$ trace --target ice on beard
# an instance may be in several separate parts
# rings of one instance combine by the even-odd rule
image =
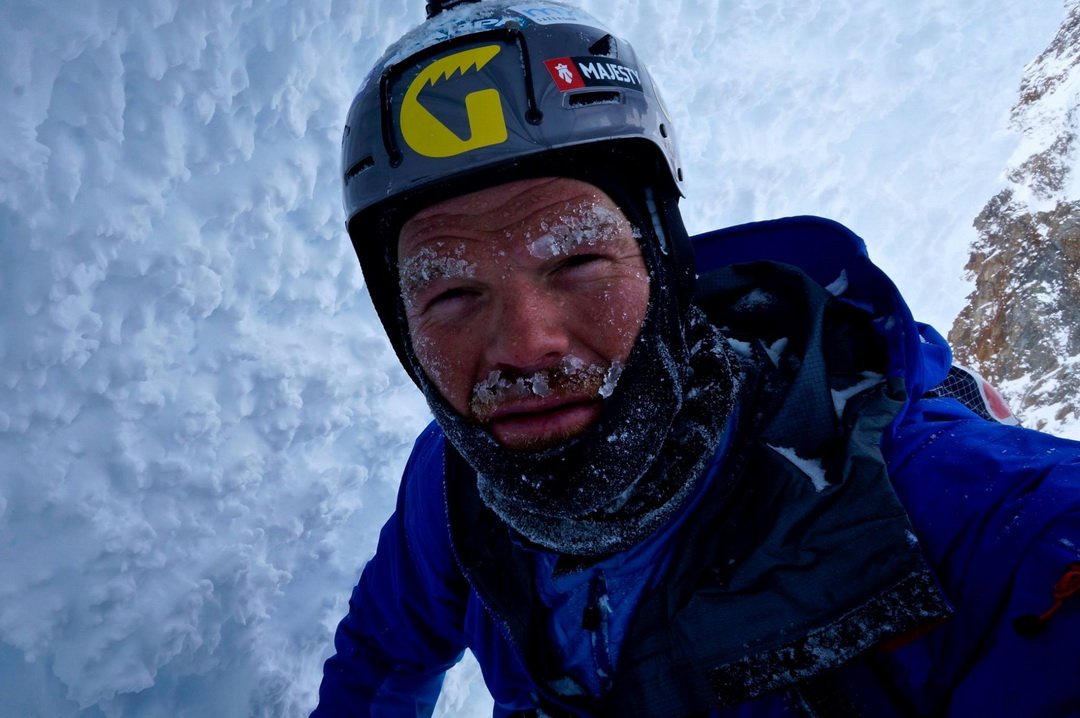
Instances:
[[[569,395],[583,393],[607,398],[613,391],[623,367],[619,362],[614,362],[609,366],[588,363],[577,357],[564,357],[556,366],[517,377],[511,377],[498,370],[491,371],[486,378],[474,386],[470,403],[471,411],[481,420],[485,420],[500,405],[513,400],[535,397],[545,397],[555,394]]]
[[[609,398],[613,393],[623,370],[623,366],[619,361],[614,361],[606,373],[604,382],[598,391],[599,395],[604,398]]]
[[[538,374],[533,377],[530,387],[534,394],[540,397],[547,397],[551,392],[550,387],[548,382],[548,378],[546,374]]]
[[[612,209],[591,203],[583,203],[569,213],[560,217],[557,223],[541,222],[542,235],[527,245],[528,251],[532,256],[542,259],[546,259],[567,254],[579,246],[593,247],[616,238],[619,234],[622,217]]]

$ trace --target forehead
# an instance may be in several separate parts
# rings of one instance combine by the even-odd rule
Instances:
[[[616,204],[599,188],[583,181],[566,178],[540,178],[507,183],[445,200],[419,211],[402,225],[398,245],[399,257],[413,254],[428,242],[453,238],[468,240],[478,236],[511,232],[524,226],[542,230],[554,220],[585,208],[592,209],[591,216],[601,222],[626,222],[626,218]]]

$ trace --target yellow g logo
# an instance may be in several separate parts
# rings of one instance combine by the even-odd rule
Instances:
[[[407,89],[402,104],[400,116],[400,126],[404,140],[418,154],[434,158],[447,158],[480,148],[499,144],[507,140],[508,135],[499,91],[491,86],[475,89],[482,77],[477,74],[502,50],[499,45],[489,45],[463,51],[437,59],[420,72]],[[425,103],[425,90],[437,86],[440,92]],[[447,95],[455,95],[460,91],[461,99],[447,99]]]

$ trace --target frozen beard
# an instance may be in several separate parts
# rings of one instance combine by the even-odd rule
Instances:
[[[622,364],[617,361],[610,364],[591,364],[577,357],[567,356],[550,368],[524,374],[492,371],[487,378],[474,386],[469,404],[470,412],[475,419],[487,425],[496,436],[502,438],[493,421],[504,422],[508,417],[513,422],[514,414],[512,408],[515,403],[536,398],[571,402],[598,401],[611,395],[622,371]],[[513,446],[515,450],[539,449],[554,445],[570,438],[573,434],[564,436],[554,435]]]
[[[588,365],[571,356],[549,371],[516,376],[495,373],[476,384],[469,407],[475,418],[464,417],[451,407],[422,368],[410,344],[407,354],[434,416],[453,447],[476,472],[479,497],[501,519],[528,541],[563,554],[587,557],[608,555],[633,546],[658,528],[688,501],[726,426],[734,401],[737,381],[727,343],[696,307],[683,315],[673,287],[672,273],[652,226],[629,214],[633,226],[646,228],[640,242],[651,280],[649,304],[639,335],[623,367]],[[585,388],[605,401],[599,419],[580,434],[555,445],[535,450],[511,450],[500,445],[482,422],[501,401],[558,392],[580,393]],[[536,246],[536,251],[548,251],[548,244]]]

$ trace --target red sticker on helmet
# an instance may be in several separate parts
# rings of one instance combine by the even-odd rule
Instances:
[[[543,61],[557,86],[562,91],[587,87],[603,86],[608,87],[623,87],[642,91],[640,72],[635,68],[611,59],[598,59],[594,57],[562,57]]]
[[[585,87],[585,84],[576,65],[571,58],[566,57],[545,60],[545,64],[557,86],[561,91],[565,91]]]

